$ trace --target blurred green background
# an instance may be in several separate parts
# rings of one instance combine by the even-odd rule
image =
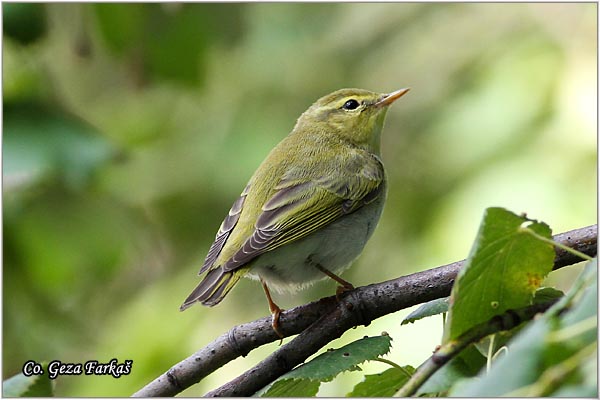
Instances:
[[[132,374],[120,378],[79,376],[58,378],[55,392],[61,396],[127,396],[234,325],[269,314],[260,284],[244,279],[220,305],[211,309],[198,305],[181,314],[178,307],[199,279],[196,274],[224,216],[268,151],[291,130],[297,117],[318,97],[345,86],[384,92],[408,86],[413,90],[390,109],[383,138],[383,156],[390,180],[388,201],[381,222],[364,253],[344,278],[360,286],[466,258],[485,207],[500,206],[547,222],[557,233],[595,223],[597,194],[597,4],[578,4],[417,4],[31,4],[3,3],[3,379],[18,373],[27,359],[71,362],[133,360]],[[406,310],[349,332],[330,347],[386,330],[394,339],[392,361],[418,366],[440,341],[442,319],[430,319],[399,327]],[[200,395],[240,374],[276,349],[276,342],[235,361],[182,394]],[[275,295],[280,306],[288,308],[335,293],[333,282],[324,282],[295,295]],[[320,395],[343,396],[362,375],[355,371],[323,386]],[[568,285],[573,271],[551,273],[550,284]],[[383,371],[384,365],[367,365],[368,373]]]

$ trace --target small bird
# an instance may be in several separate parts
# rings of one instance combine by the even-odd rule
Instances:
[[[273,301],[269,288],[282,292],[294,292],[328,276],[340,284],[336,294],[353,289],[353,285],[338,276],[359,256],[375,228],[382,213],[387,191],[385,171],[380,155],[380,138],[388,106],[408,92],[409,87],[386,94],[359,89],[341,89],[319,99],[299,117],[291,133],[276,146],[257,169],[221,224],[199,274],[207,273],[180,307],[182,311],[197,302],[207,306],[213,306],[219,303],[243,276],[261,281],[271,311],[273,328],[280,337],[279,322],[280,309]]]

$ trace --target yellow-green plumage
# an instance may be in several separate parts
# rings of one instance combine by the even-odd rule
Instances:
[[[196,289],[188,297],[180,309],[184,309],[196,302],[211,306],[219,303],[242,276],[259,278],[270,287],[280,290],[292,290],[303,287],[326,276],[316,265],[335,274],[341,272],[359,255],[380,217],[386,194],[385,172],[380,157],[380,138],[387,107],[409,89],[404,89],[388,94],[380,94],[358,89],[342,89],[319,99],[299,118],[292,132],[273,149],[257,170],[223,222],[210,249],[200,273],[207,273]]]

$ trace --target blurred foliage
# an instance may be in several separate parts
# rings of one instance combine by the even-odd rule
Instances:
[[[268,314],[259,284],[244,280],[217,309],[195,308],[180,314],[177,308],[194,285],[199,267],[224,215],[268,151],[292,129],[295,119],[317,98],[341,87],[357,87],[384,92],[407,86],[413,90],[389,111],[383,138],[383,156],[390,180],[388,202],[380,225],[357,264],[343,276],[358,286],[465,258],[485,207],[500,206],[540,217],[560,233],[596,221],[597,4],[476,4],[472,3],[326,4],[267,3],[263,4],[145,4],[7,3],[3,6],[3,233],[3,334],[3,379],[19,373],[25,361],[59,359],[66,362],[134,360],[131,375],[119,379],[103,376],[60,377],[56,382],[57,396],[127,396],[232,326]],[[393,317],[350,333],[331,345],[337,347],[386,329],[398,344],[391,350],[403,364],[416,364],[439,342],[442,326],[404,325]],[[233,378],[274,349],[266,345],[183,393],[197,396]],[[280,305],[290,307],[334,292],[334,283],[324,283],[292,296],[277,296]],[[346,392],[330,385],[351,386],[352,372],[321,386],[320,395]],[[575,277],[562,271],[549,276],[567,287]]]
[[[34,42],[45,34],[46,30],[46,17],[43,5],[31,3],[27,4],[21,3],[10,3],[3,5],[2,9],[3,13],[3,34],[22,44],[28,44]]]

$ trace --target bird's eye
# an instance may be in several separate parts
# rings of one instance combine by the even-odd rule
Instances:
[[[342,107],[343,109],[348,110],[353,110],[359,107],[359,105],[360,105],[358,101],[354,99],[349,99],[351,100],[346,101]]]

